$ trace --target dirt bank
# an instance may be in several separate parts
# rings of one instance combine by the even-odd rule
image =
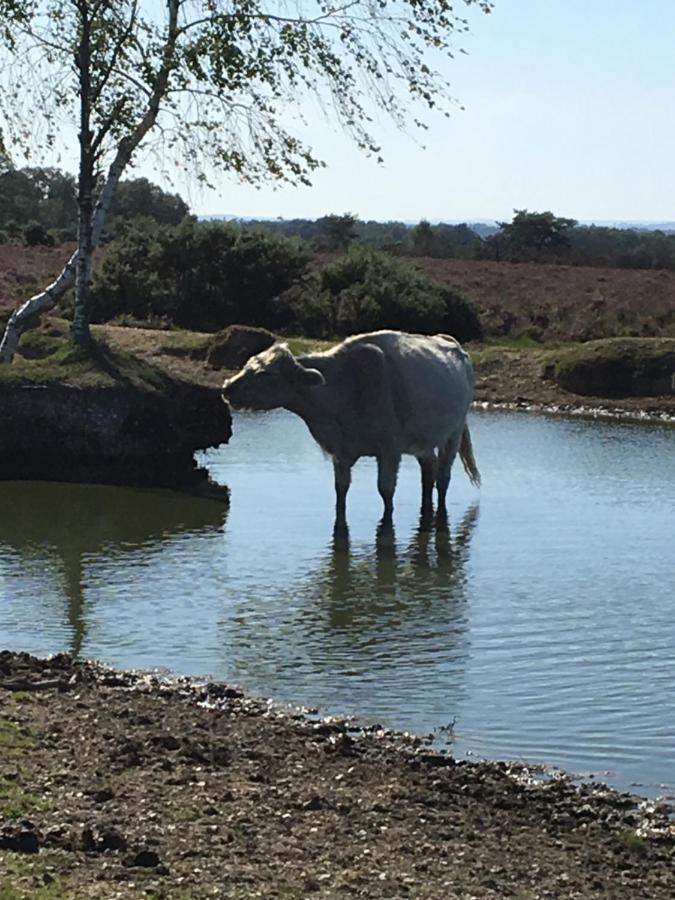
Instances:
[[[545,374],[556,354],[554,350],[533,347],[517,348],[490,345],[482,347],[470,347],[476,370],[476,402],[478,406],[541,410],[565,413],[581,412],[588,415],[604,415],[642,419],[666,420],[675,418],[675,395],[659,397],[592,398],[565,391]],[[205,385],[220,386],[227,372],[209,367],[204,360],[190,354],[199,354],[200,340],[205,348],[210,336],[191,333],[169,332],[105,325],[95,327],[95,331],[123,349],[128,350],[164,368],[173,375]]]
[[[344,721],[318,720],[282,711],[222,684],[164,683],[150,677],[120,673],[58,655],[50,661],[4,652],[0,654],[0,890],[1,898],[205,898],[298,897],[437,898],[572,897],[669,898],[675,895],[675,835],[663,811],[598,785],[578,787],[563,779],[536,784],[521,764],[460,762],[431,751],[423,740],[385,732],[375,726],[364,732]]]

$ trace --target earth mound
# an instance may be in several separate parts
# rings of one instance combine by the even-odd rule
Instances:
[[[121,352],[102,342],[94,342],[87,351],[75,346],[66,335],[49,330],[25,334],[16,362],[0,367],[0,419],[8,425],[0,432],[0,469],[3,480],[26,479],[174,487],[191,487],[207,480],[205,471],[195,467],[194,452],[229,441],[232,418],[217,389],[181,381],[128,353]]]
[[[214,336],[210,344],[207,357],[207,364],[213,368],[238,369],[242,367],[250,357],[262,352],[274,344],[276,336],[267,329],[249,326],[231,325]]]
[[[589,396],[612,398],[665,396],[675,394],[675,339],[643,338],[622,338],[618,339],[591,341],[581,346],[562,351],[555,366],[554,379],[559,386],[574,393]]]

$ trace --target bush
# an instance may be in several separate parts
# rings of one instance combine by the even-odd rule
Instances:
[[[448,332],[463,341],[481,338],[482,331],[476,310],[469,300],[457,291],[434,282],[417,270],[386,254],[355,244],[343,255],[306,279],[281,298],[289,319],[284,325],[312,336],[344,335],[386,328],[425,333]]]
[[[27,225],[23,231],[23,237],[24,241],[27,246],[37,246],[41,245],[48,246],[53,246],[54,242],[54,238],[41,223],[34,222]]]
[[[230,324],[267,325],[277,312],[273,300],[305,272],[310,257],[297,241],[272,237],[226,224],[185,219],[179,226],[159,226],[149,220],[137,220],[119,240],[112,244],[93,285],[93,315],[95,321],[106,321],[122,314],[144,319],[166,316],[179,326],[202,331],[217,331]]]
[[[77,228],[71,227],[73,228],[56,228],[50,229],[49,234],[52,236],[54,244],[59,245],[65,243],[70,243],[78,241]]]

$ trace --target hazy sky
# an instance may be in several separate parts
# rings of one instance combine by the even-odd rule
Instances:
[[[465,220],[511,218],[513,208],[551,209],[558,214],[583,219],[675,220],[675,0],[497,0],[492,15],[471,14],[472,32],[460,41],[469,52],[448,65],[454,94],[466,109],[456,111],[449,120],[431,116],[429,132],[418,137],[401,134],[390,126],[379,130],[385,161],[383,166],[361,156],[339,130],[331,131],[321,119],[309,123],[314,147],[327,164],[309,188],[255,189],[224,180],[217,193],[174,186],[188,194],[193,209],[200,214],[226,213],[247,216],[315,217],[331,212],[352,212],[363,218],[417,220],[422,217]],[[157,178],[151,166],[143,166],[142,174]]]

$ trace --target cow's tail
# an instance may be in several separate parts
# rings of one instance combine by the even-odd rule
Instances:
[[[468,424],[465,423],[461,439],[459,454],[465,470],[470,480],[474,485],[479,486],[481,482],[481,477],[477,467],[473,451],[473,448]]]

